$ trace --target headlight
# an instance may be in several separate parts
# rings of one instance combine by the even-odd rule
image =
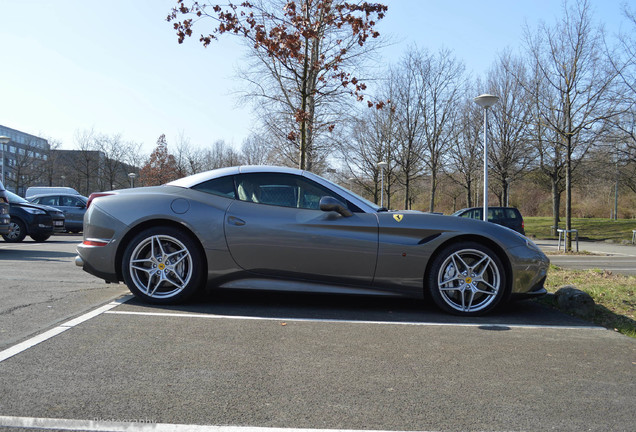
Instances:
[[[46,212],[42,210],[34,208],[26,207],[22,208],[27,212],[31,214],[42,214],[42,215],[46,214]]]

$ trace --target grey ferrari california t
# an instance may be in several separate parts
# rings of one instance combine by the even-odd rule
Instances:
[[[503,304],[513,296],[543,295],[549,260],[531,240],[505,227],[482,221],[411,211],[387,211],[344,188],[310,172],[280,167],[244,166],[218,169],[183,178],[164,185],[112,191],[93,199],[85,215],[83,241],[78,247],[76,263],[89,273],[111,282],[124,281],[132,293],[143,301],[154,303],[181,303],[202,287],[393,295],[431,298],[443,311],[463,315],[484,314]]]

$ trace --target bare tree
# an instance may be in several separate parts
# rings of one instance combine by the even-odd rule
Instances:
[[[286,116],[288,120],[293,119],[297,126],[286,133],[288,140],[298,146],[298,166],[302,169],[312,169],[315,147],[315,136],[322,125],[329,129],[334,125],[325,125],[318,114],[331,102],[340,98],[345,93],[353,95],[359,100],[365,99],[363,93],[366,87],[355,75],[366,42],[380,35],[374,28],[376,22],[384,17],[387,7],[383,5],[364,2],[347,2],[343,0],[261,0],[223,7],[217,4],[202,4],[195,1],[188,8],[183,0],[177,0],[178,5],[168,17],[168,21],[173,21],[180,42],[192,34],[193,26],[201,20],[207,20],[215,23],[210,34],[201,36],[200,40],[206,47],[220,35],[227,33],[246,38],[258,66],[245,75],[253,85],[252,95],[261,101],[260,107],[268,106],[267,112]],[[188,16],[180,22],[176,19]]]
[[[98,188],[97,182],[100,177],[100,173],[102,169],[98,152],[97,135],[92,129],[90,130],[76,131],[74,138],[77,154],[70,162],[76,164],[76,170],[69,173],[71,176],[70,181],[74,183],[80,191],[86,195]]]
[[[234,166],[243,164],[242,163],[241,155],[235,149],[230,146],[223,140],[217,140],[213,145],[206,149],[204,149],[203,158],[204,162],[203,167],[206,170],[217,169],[217,168]]]
[[[127,187],[128,183],[128,174],[126,161],[139,145],[135,143],[124,140],[120,134],[112,135],[95,135],[95,142],[96,148],[101,154],[101,169],[98,183],[100,190],[108,190],[112,188],[118,188]]]
[[[464,102],[459,105],[460,110],[458,123],[455,129],[455,135],[450,146],[448,154],[450,165],[453,169],[449,170],[449,175],[452,180],[457,183],[465,190],[466,207],[473,207],[474,203],[473,198],[473,191],[477,189],[476,184],[478,182],[481,164],[482,164],[483,144],[480,139],[480,133],[482,126],[480,108],[467,97],[468,94],[476,94],[475,90],[471,89],[464,92]]]
[[[424,152],[420,154],[425,165],[428,169],[430,181],[429,194],[430,192],[429,212],[435,212],[435,201],[438,177],[443,168],[446,153],[450,146],[455,134],[455,128],[458,121],[458,108],[462,94],[464,65],[454,57],[450,51],[443,49],[436,54],[431,54],[425,51],[420,53],[414,64],[420,76],[422,89],[421,96],[419,100],[421,117],[423,148]]]
[[[369,196],[376,204],[380,202],[382,173],[379,163],[385,161],[393,161],[396,147],[396,115],[391,103],[385,109],[360,112],[359,117],[350,120],[350,131],[337,143],[341,159],[345,167],[345,174],[351,188],[356,189],[364,195]],[[396,166],[390,163],[384,172],[384,188],[387,198],[385,207],[391,208],[392,189],[396,179]]]
[[[40,166],[42,171],[41,179],[47,186],[54,186],[60,178],[55,177],[64,175],[66,179],[66,174],[63,168],[58,166],[59,150],[62,144],[61,141],[48,138],[49,148],[42,152],[43,159]]]
[[[176,140],[174,147],[175,149],[173,155],[175,159],[177,177],[183,177],[204,171],[207,169],[205,160],[206,158],[206,152],[200,148],[194,147],[191,143],[189,138],[187,138],[182,130]]]
[[[611,145],[616,148],[620,159],[627,165],[636,163],[636,9],[633,10],[624,5],[624,14],[628,21],[628,31],[618,35],[618,47],[607,54],[619,78],[616,95],[617,102],[621,109],[620,115],[616,116],[612,121],[613,136],[611,140]]]
[[[598,135],[604,121],[613,116],[614,110],[609,97],[608,90],[617,74],[608,68],[605,60],[602,56],[602,30],[592,25],[588,0],[580,0],[572,8],[564,2],[562,19],[552,27],[541,25],[535,35],[527,34],[526,39],[529,53],[538,73],[538,78],[542,84],[541,98],[537,99],[539,120],[542,127],[547,127],[557,135],[562,155],[565,159],[566,197],[566,229],[571,230],[572,206],[572,173],[576,166],[576,161],[582,159],[593,144]],[[571,237],[568,237],[567,249],[571,251]]]
[[[392,69],[389,74],[389,79],[394,90],[394,98],[392,102],[395,107],[396,113],[398,143],[394,155],[394,159],[399,171],[398,181],[404,187],[404,208],[409,209],[412,202],[412,183],[422,176],[422,159],[420,155],[424,152],[424,136],[423,112],[424,85],[420,71],[422,53],[412,46],[404,56],[398,66]]]
[[[521,60],[513,59],[509,53],[504,53],[488,75],[488,86],[489,92],[500,97],[499,101],[492,109],[492,118],[490,132],[492,140],[488,155],[490,168],[500,186],[496,193],[499,199],[499,205],[508,205],[509,185],[524,175],[533,158],[532,146],[528,136],[528,130],[531,118],[531,110],[532,106],[529,98],[521,83],[526,80],[518,78],[525,76],[524,66]]]
[[[272,146],[269,139],[262,134],[252,133],[246,138],[244,140],[241,147],[241,158],[246,165],[263,165],[269,163],[274,163],[271,159]]]

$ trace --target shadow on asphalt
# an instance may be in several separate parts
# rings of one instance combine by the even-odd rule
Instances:
[[[484,326],[484,330],[503,330],[502,326],[542,326],[587,327],[594,324],[567,315],[533,300],[515,301],[486,316],[469,318],[450,315],[439,311],[434,305],[423,300],[391,297],[269,292],[259,291],[231,290],[225,289],[201,294],[187,304],[166,306],[146,304],[134,298],[118,309],[124,311],[149,312],[164,312],[221,315],[235,317],[259,317],[285,320],[292,319],[379,322],[444,324],[466,324]]]
[[[76,256],[76,252],[52,251],[46,249],[46,244],[78,244],[82,239],[76,235],[64,234],[56,234],[48,239],[44,242],[35,242],[30,237],[26,237],[22,242],[11,243],[0,241],[0,260],[44,261],[65,261]]]
[[[51,251],[32,248],[28,249],[19,249],[15,248],[9,249],[4,249],[0,248],[0,260],[9,260],[32,261],[63,261],[68,264],[68,259],[76,256],[76,253],[72,253],[60,251]]]

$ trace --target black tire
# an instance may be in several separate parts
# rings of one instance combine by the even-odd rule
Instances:
[[[504,265],[499,258],[491,249],[478,243],[472,242],[459,242],[448,246],[439,252],[433,260],[426,280],[430,295],[438,307],[448,313],[465,316],[477,316],[485,314],[497,307],[506,296],[508,290]]]
[[[39,242],[43,242],[50,238],[50,235],[45,235],[39,234],[41,235],[31,235],[31,237],[34,241]]]
[[[122,261],[122,272],[125,283],[133,294],[145,302],[159,304],[171,304],[183,302],[193,295],[202,285],[206,274],[203,256],[197,244],[191,237],[182,231],[172,227],[154,227],[144,230],[137,235],[127,244]]]
[[[10,223],[10,230],[8,234],[2,235],[3,239],[7,242],[12,243],[22,242],[26,236],[27,232],[25,224],[19,219],[15,218],[11,218]]]

